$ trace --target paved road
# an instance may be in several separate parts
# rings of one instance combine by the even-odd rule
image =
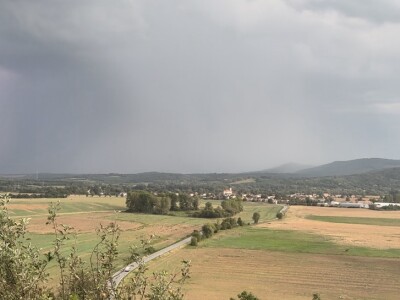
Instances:
[[[191,237],[189,237],[169,246],[154,253],[143,258],[144,262],[146,263],[169,252],[173,250],[181,247],[190,243],[191,239]],[[114,274],[112,278],[114,285],[115,289],[119,284],[129,273],[130,272],[134,270],[138,267],[138,263],[131,263]],[[125,271],[128,267],[129,271]]]

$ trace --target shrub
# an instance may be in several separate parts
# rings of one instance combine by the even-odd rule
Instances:
[[[152,246],[147,247],[145,249],[145,253],[147,254],[151,254],[156,252],[156,249]]]
[[[282,219],[283,217],[283,213],[279,212],[278,212],[276,216],[278,219]]]
[[[198,239],[196,237],[192,236],[191,239],[190,245],[193,246],[197,246],[198,244]]]
[[[202,240],[202,236],[200,232],[198,230],[194,230],[192,234],[191,233],[192,237],[196,238],[197,242],[200,242]]]
[[[231,229],[237,226],[237,222],[235,218],[227,218],[223,219],[223,220],[221,224],[221,230]]]
[[[258,222],[260,218],[260,214],[258,212],[254,212],[252,218],[255,224],[258,224]]]
[[[237,299],[240,300],[259,300],[259,298],[258,298],[250,292],[249,294],[247,291],[243,291],[243,292],[237,295]],[[235,300],[235,298],[230,298],[230,300]]]
[[[209,238],[213,235],[215,228],[213,224],[208,223],[208,224],[203,225],[202,227],[202,231],[205,238]]]
[[[314,293],[313,296],[312,300],[321,300],[321,298],[319,294],[320,293]]]

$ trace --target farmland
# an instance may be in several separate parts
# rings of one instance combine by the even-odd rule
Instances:
[[[76,234],[76,241],[72,239],[66,241],[66,249],[76,243],[79,255],[87,262],[91,252],[98,241],[95,229],[102,225],[115,221],[121,229],[121,235],[119,241],[119,255],[116,265],[116,270],[124,266],[129,255],[129,247],[133,245],[139,245],[141,240],[147,240],[153,235],[150,245],[157,250],[173,243],[189,234],[195,229],[199,229],[207,220],[199,218],[191,218],[181,212],[174,213],[177,215],[155,215],[131,213],[125,213],[125,198],[119,197],[99,197],[71,196],[64,199],[12,199],[8,207],[10,216],[17,218],[29,218],[28,230],[32,243],[46,252],[52,248],[54,238],[52,225],[46,225],[49,203],[60,201],[61,207],[56,221],[60,224],[65,224],[73,227]],[[265,209],[266,205],[250,203],[244,205],[244,211],[239,214],[243,220],[249,222],[254,211],[262,211],[261,220],[273,218],[280,207],[272,205]],[[51,265],[49,271],[52,276],[56,273],[55,265]],[[220,201],[213,201],[214,205],[219,205]]]
[[[72,245],[76,244],[79,254],[85,261],[89,260],[91,252],[99,240],[95,230],[102,225],[115,221],[121,230],[118,249],[120,254],[116,262],[116,269],[124,266],[129,255],[129,246],[140,245],[140,240],[148,240],[152,234],[153,238],[149,245],[157,249],[162,248],[184,237],[201,224],[201,220],[178,217],[161,216],[157,220],[157,216],[125,213],[125,198],[117,197],[96,197],[72,196],[65,199],[12,199],[8,207],[10,216],[17,218],[29,218],[28,231],[28,236],[33,244],[42,249],[43,253],[51,250],[55,239],[52,226],[46,225],[49,203],[60,200],[61,208],[56,221],[60,224],[65,224],[73,227],[76,237],[66,241],[64,249],[66,254]],[[50,263],[48,270],[52,277],[57,273],[54,263]],[[54,285],[57,281],[53,279],[49,284]]]
[[[201,242],[199,247],[190,247],[168,255],[151,264],[151,270],[177,269],[182,259],[192,259],[192,278],[186,288],[188,299],[227,299],[244,290],[251,291],[262,299],[311,299],[314,292],[320,293],[323,299],[397,299],[400,292],[398,281],[400,274],[400,248],[398,226],[387,226],[387,219],[392,219],[395,225],[400,216],[399,212],[380,212],[357,209],[336,209],[316,207],[291,207],[286,218],[280,221],[270,221],[251,227],[240,228],[216,234],[212,239]],[[349,218],[352,214],[361,224],[348,224],[314,220],[310,216]],[[372,218],[362,222],[358,218]]]
[[[244,211],[237,215],[241,217],[245,223],[250,222],[254,212],[260,212],[260,223],[256,226],[246,226],[227,231],[221,231],[212,238],[201,242],[198,247],[188,247],[171,253],[149,264],[150,272],[165,269],[170,271],[179,269],[181,259],[192,259],[191,278],[184,288],[188,299],[227,299],[244,290],[249,290],[262,299],[311,299],[312,292],[319,292],[324,299],[396,299],[400,291],[397,279],[400,275],[400,237],[398,233],[400,212],[381,212],[362,209],[348,209],[292,206],[283,220],[273,220],[281,206],[244,202]],[[77,236],[77,245],[80,255],[87,261],[97,239],[95,228],[115,220],[121,229],[119,248],[120,254],[115,268],[121,268],[126,262],[129,246],[154,234],[155,236],[151,244],[155,249],[162,248],[180,239],[210,220],[188,217],[184,212],[178,212],[173,215],[156,215],[125,213],[125,199],[120,197],[96,197],[74,196],[60,200],[61,208],[57,222],[74,226]],[[16,217],[27,217],[31,219],[28,229],[32,242],[46,251],[52,247],[53,237],[51,226],[45,224],[49,199],[13,199],[9,206],[10,214]],[[54,266],[49,269],[50,274],[54,276],[56,270]],[[72,245],[76,241],[70,239],[66,246]],[[57,284],[53,277],[51,285]],[[218,205],[219,201],[214,201],[213,205]]]
[[[398,225],[394,226],[388,226],[388,222],[397,225],[400,218],[400,213],[395,211],[389,212],[382,212],[365,209],[324,208],[318,207],[294,206],[289,209],[287,217],[281,222],[276,222],[272,224],[262,224],[261,227],[266,227],[270,229],[287,230],[293,230],[297,232],[304,232],[311,233],[328,237],[336,243],[343,245],[350,245],[362,247],[369,247],[379,249],[396,249],[400,248],[400,238]],[[336,220],[353,220],[350,218],[355,218],[353,224],[338,222],[326,222],[327,218],[333,218]]]
[[[196,249],[187,248],[168,255],[152,263],[150,271],[166,269],[171,270],[177,270],[182,259],[190,259],[192,263],[191,278],[185,288],[187,299],[195,300],[206,299],[229,299],[244,290],[251,291],[261,299],[287,299],[310,300],[313,292],[320,292],[322,299],[398,299],[399,290],[398,281],[400,274],[400,264],[398,260],[383,258],[376,258],[303,253],[225,248],[206,248],[201,247]]]

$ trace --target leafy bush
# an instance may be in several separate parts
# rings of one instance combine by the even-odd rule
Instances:
[[[190,245],[193,246],[197,246],[198,244],[198,239],[196,237],[192,236],[191,239]]]
[[[237,222],[235,218],[227,218],[223,220],[221,224],[221,230],[231,229],[237,226]]]
[[[196,238],[197,242],[200,242],[202,238],[202,237],[201,233],[197,230],[194,230],[192,234],[190,235],[195,238]]]
[[[202,226],[202,232],[205,238],[209,238],[213,235],[215,228],[213,224],[209,223]]]
[[[255,224],[258,224],[258,222],[260,218],[260,214],[258,212],[254,212],[252,218]]]
[[[252,292],[248,293],[247,291],[245,291],[241,292],[241,293],[237,295],[237,300],[258,300],[260,299],[258,298],[251,293]],[[235,298],[230,298],[230,300],[236,300]]]

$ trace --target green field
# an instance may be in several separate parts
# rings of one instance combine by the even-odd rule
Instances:
[[[327,222],[337,223],[354,224],[373,225],[384,226],[399,226],[400,228],[400,219],[390,218],[378,218],[360,217],[356,217],[334,216],[326,216],[310,215],[305,218],[312,220]]]
[[[335,255],[365,256],[370,257],[400,257],[400,249],[376,249],[364,247],[359,247],[340,245],[332,242],[330,238],[325,236],[296,231],[280,230],[274,230],[262,228],[245,227],[243,228],[237,228],[233,230],[223,231],[211,239],[206,240],[200,243],[201,247],[247,249],[299,253],[313,253]]]

